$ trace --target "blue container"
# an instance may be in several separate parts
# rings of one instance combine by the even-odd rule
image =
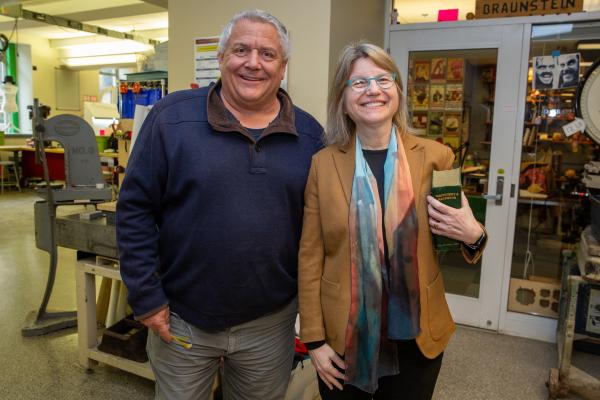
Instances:
[[[141,91],[133,96],[135,96],[135,105],[141,105],[145,106],[149,105],[149,91],[146,89],[141,89]]]
[[[161,91],[160,87],[153,87],[155,88],[151,88],[147,91],[149,91],[148,101],[149,105],[153,105],[157,103],[161,98]]]
[[[131,119],[133,118],[135,109],[134,96],[132,91],[128,89],[128,92],[124,94],[121,94],[121,108],[120,112],[122,118]]]

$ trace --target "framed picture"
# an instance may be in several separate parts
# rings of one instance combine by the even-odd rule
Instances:
[[[447,58],[433,58],[431,61],[431,72],[430,77],[431,81],[445,81],[446,77],[446,70]]]
[[[454,109],[458,110],[462,109],[463,105],[463,84],[446,84],[445,101],[445,109]]]
[[[457,113],[447,112],[444,116],[444,124],[443,133],[444,137],[458,137],[460,133],[461,124],[462,118],[462,113]]]
[[[415,61],[414,65],[415,75],[415,83],[425,83],[429,82],[430,78],[430,62],[425,60],[421,60],[419,61]]]
[[[424,135],[427,133],[428,119],[428,113],[425,111],[417,111],[413,113],[412,120],[412,127],[414,128],[417,135]]]
[[[427,136],[433,136],[437,137],[442,135],[443,131],[443,119],[444,113],[439,111],[429,111],[428,124]]]
[[[445,85],[441,84],[432,84],[430,87],[430,109],[443,109],[445,104]]]
[[[460,58],[449,58],[447,64],[447,81],[452,82],[462,82],[464,79],[464,59]]]
[[[414,85],[412,89],[411,103],[414,110],[421,110],[428,109],[429,105],[429,85]]]

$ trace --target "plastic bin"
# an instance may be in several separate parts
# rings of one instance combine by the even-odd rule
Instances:
[[[108,140],[108,137],[106,136],[96,136],[96,140],[98,149],[98,152],[103,152],[106,148]]]

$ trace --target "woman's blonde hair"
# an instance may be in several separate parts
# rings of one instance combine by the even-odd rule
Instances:
[[[395,79],[399,100],[398,110],[393,117],[393,122],[400,132],[409,132],[406,103],[399,69],[389,54],[383,49],[371,43],[360,41],[349,45],[344,48],[339,58],[334,78],[328,95],[328,113],[327,124],[323,140],[326,145],[335,145],[342,146],[347,144],[355,130],[356,126],[344,109],[345,90],[354,64],[358,59],[367,58],[380,68],[395,74]]]

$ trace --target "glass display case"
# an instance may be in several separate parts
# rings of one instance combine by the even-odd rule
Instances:
[[[481,223],[485,223],[486,201],[482,196],[487,190],[495,95],[496,73],[498,49],[487,49],[410,52],[409,59],[408,96],[409,111],[415,134],[440,142],[451,148],[456,157],[455,166],[462,168],[463,188],[476,217]],[[471,297],[478,297],[480,288],[481,260],[475,267],[466,263],[459,251],[444,251],[439,254],[439,261],[444,274],[446,292]]]

